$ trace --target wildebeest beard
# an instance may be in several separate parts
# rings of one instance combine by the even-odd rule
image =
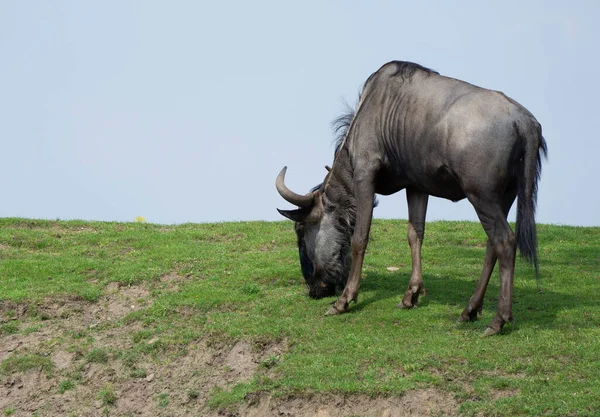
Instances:
[[[320,253],[319,262],[315,263],[315,236],[309,236],[310,231],[306,224],[301,222],[295,223],[301,268],[307,286],[309,290],[309,296],[316,299],[335,295],[336,291],[343,289],[348,278],[351,260],[351,238],[354,226],[355,210],[351,207],[337,207],[330,205],[326,210],[330,221],[328,230],[322,230],[326,237],[328,248],[334,249],[332,253],[325,257]]]

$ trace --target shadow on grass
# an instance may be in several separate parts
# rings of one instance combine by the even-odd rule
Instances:
[[[578,247],[571,249],[564,249],[552,255],[552,259],[541,259],[542,272],[540,278],[540,291],[531,283],[535,280],[529,266],[521,265],[516,270],[513,309],[515,325],[505,327],[504,334],[520,329],[533,328],[556,329],[575,325],[579,328],[596,328],[600,325],[599,318],[591,320],[582,313],[581,320],[562,317],[570,311],[593,309],[597,312],[600,308],[600,291],[582,291],[582,286],[597,288],[590,280],[599,279],[593,276],[598,267],[600,256],[598,248],[586,247]],[[425,272],[424,281],[427,294],[419,299],[419,309],[427,309],[429,305],[438,304],[451,306],[456,309],[457,320],[475,290],[479,276],[475,274],[471,280],[457,278],[447,275],[429,275]],[[370,305],[391,298],[395,300],[394,306],[400,302],[410,278],[410,272],[390,273],[369,271],[368,277],[361,281],[361,292],[369,297],[359,297],[358,304],[351,303],[349,310],[350,314],[368,309]],[[497,265],[484,298],[484,314],[488,313],[495,314],[499,292]],[[519,278],[531,281],[526,286],[518,285]],[[579,279],[582,274],[591,274],[586,280]],[[558,292],[548,288],[564,288],[564,292]],[[466,262],[475,261],[470,257],[465,257]],[[565,271],[559,277],[560,271]]]
[[[513,314],[516,323],[506,328],[505,333],[521,329],[594,328],[600,327],[600,276],[600,228],[579,228],[539,225],[539,248],[538,253],[541,271],[538,291],[533,268],[520,258],[516,262]],[[454,234],[446,234],[442,229],[445,225],[439,224],[437,233],[423,249],[424,261],[424,283],[428,294],[419,300],[419,310],[425,310],[436,304],[449,306],[457,319],[475,290],[484,259],[485,250],[481,243],[477,246],[469,233],[466,238],[450,239]],[[361,281],[361,290],[357,304],[350,304],[349,314],[369,309],[374,304],[384,301],[392,307],[400,302],[410,279],[410,254],[403,235],[398,235],[397,243],[390,243],[390,237],[381,230],[381,239],[372,241],[367,256],[364,272],[368,276]],[[484,301],[484,317],[480,320],[486,324],[495,314],[499,292],[498,266],[496,265]],[[398,272],[387,272],[384,267],[394,262],[404,267]],[[449,224],[453,228],[465,226]],[[337,299],[332,296],[331,303]],[[463,328],[470,328],[468,324]]]

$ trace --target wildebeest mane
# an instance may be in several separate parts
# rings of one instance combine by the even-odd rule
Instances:
[[[429,74],[435,74],[439,75],[438,72],[428,68],[412,62],[404,61],[393,61],[388,64],[396,64],[396,71],[392,76],[401,76],[405,80],[410,80],[416,71],[419,70],[423,71]]]
[[[335,136],[334,140],[335,146],[335,155],[338,152],[344,141],[356,112],[356,108],[360,102],[362,94],[368,84],[379,71],[376,71],[366,80],[358,96],[357,105],[353,108],[346,102],[344,102],[346,108],[344,112],[332,121],[332,126]],[[395,65],[395,71],[391,76],[399,76],[405,81],[409,81],[418,69],[428,74],[440,74],[436,71],[412,62],[406,61],[391,61],[383,66]]]
[[[350,127],[352,121],[355,115],[355,109],[350,106],[346,101],[345,103],[346,109],[343,113],[332,121],[332,128],[334,132],[335,136],[334,140],[335,146],[335,154],[337,154],[341,147],[347,134]]]

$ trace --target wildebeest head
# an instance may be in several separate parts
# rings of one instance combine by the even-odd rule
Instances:
[[[295,228],[302,272],[309,290],[309,295],[314,298],[320,298],[334,295],[337,288],[343,288],[348,276],[351,258],[350,243],[353,225],[353,207],[349,208],[334,202],[325,195],[323,186],[318,186],[306,195],[297,194],[287,188],[284,182],[286,167],[284,167],[278,176],[276,182],[276,187],[281,196],[290,203],[300,207],[294,210],[277,210],[285,217],[295,222]]]

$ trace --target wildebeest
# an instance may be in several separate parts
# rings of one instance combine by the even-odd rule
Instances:
[[[546,156],[547,148],[538,122],[529,111],[506,95],[451,78],[411,62],[393,61],[384,65],[366,80],[356,110],[337,119],[341,132],[333,163],[322,184],[303,196],[286,188],[284,181],[286,166],[278,175],[275,186],[282,197],[300,208],[278,212],[295,222],[302,271],[311,297],[318,298],[334,295],[337,287],[346,286],[327,314],[331,315],[346,312],[350,301],[357,301],[362,266],[369,235],[375,194],[387,195],[406,189],[408,208],[408,238],[412,259],[412,272],[408,287],[398,307],[413,308],[424,291],[421,264],[421,250],[424,234],[426,212],[429,194],[455,201],[467,198],[473,206],[488,237],[484,265],[477,287],[458,321],[473,321],[481,313],[485,291],[497,259],[500,271],[500,293],[496,315],[483,335],[497,334],[506,322],[512,320],[513,281],[516,249],[538,269],[535,217],[537,185],[540,176],[542,154]],[[516,235],[507,222],[509,210],[518,195]]]

